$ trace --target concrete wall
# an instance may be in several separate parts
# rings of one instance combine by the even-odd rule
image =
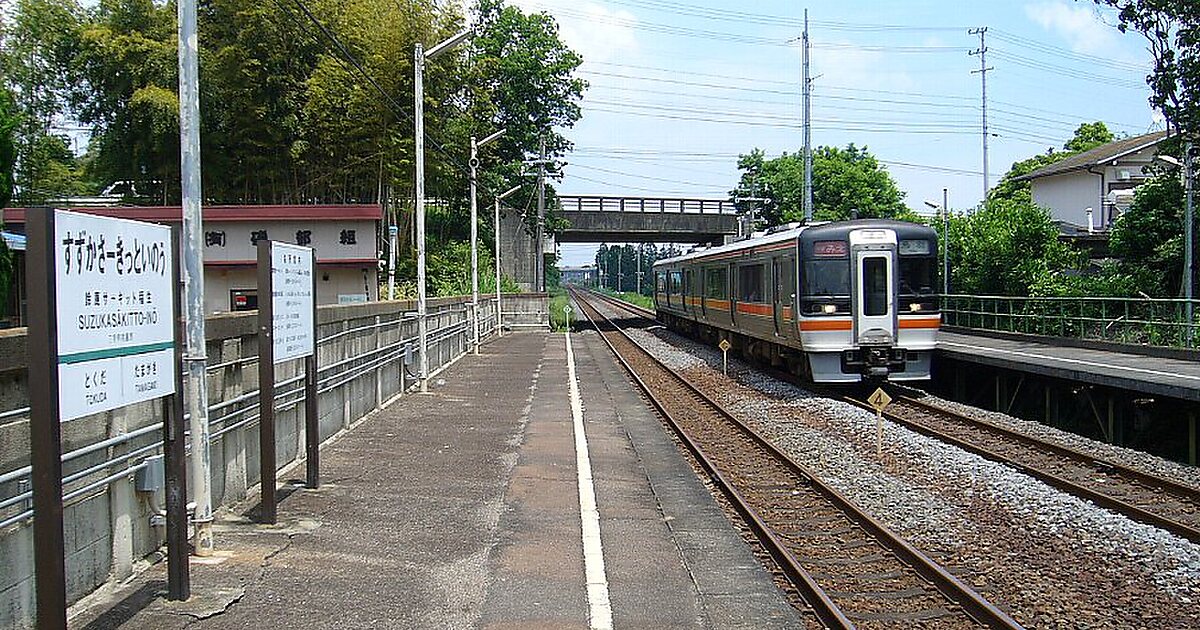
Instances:
[[[374,301],[378,299],[378,287],[375,268],[369,266],[360,268],[322,265],[318,265],[317,274],[317,304],[339,304],[339,296],[366,295],[366,301]],[[231,302],[230,291],[236,289],[255,290],[257,285],[257,270],[253,267],[239,267],[233,268],[207,267],[205,274],[205,309],[207,313],[227,312],[231,310]]]
[[[109,438],[119,438],[116,444],[66,461],[64,476],[96,469],[65,485],[66,495],[64,522],[69,601],[75,602],[108,580],[129,577],[135,561],[155,551],[163,544],[164,529],[151,524],[151,516],[163,506],[163,492],[146,493],[134,491],[133,476],[146,457],[161,451],[159,404],[145,403],[72,421],[63,425],[63,453],[83,449]],[[414,302],[380,302],[357,305],[320,307],[318,315],[320,433],[324,441],[415,383],[416,363],[406,370],[403,365],[404,347],[410,343],[415,351],[417,331]],[[215,315],[207,321],[211,426],[212,488],[215,505],[227,505],[242,500],[258,481],[257,395],[240,398],[257,390],[257,358],[256,312]],[[24,330],[0,331],[0,410],[16,410],[13,414],[0,413],[0,480],[0,504],[13,496],[18,500],[0,510],[0,546],[0,628],[31,628],[34,613],[32,519],[27,516],[28,501],[18,497],[28,489],[29,437],[28,407]],[[469,302],[459,297],[430,300],[430,369],[436,369],[466,352],[470,346]],[[282,468],[304,454],[302,405],[288,405],[296,398],[280,388],[276,422],[278,463]],[[548,327],[546,295],[503,295],[502,304],[507,328]],[[481,337],[486,339],[495,328],[495,303],[490,299],[481,302]],[[275,367],[279,380],[296,374],[297,363]]]
[[[501,272],[512,279],[526,292],[534,289],[534,238],[525,231],[525,224],[520,212],[513,209],[504,209],[501,215]]]

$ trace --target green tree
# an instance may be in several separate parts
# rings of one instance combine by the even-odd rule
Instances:
[[[813,196],[814,218],[820,220],[844,220],[856,213],[858,217],[899,218],[910,219],[914,216],[903,203],[904,196],[888,172],[866,148],[851,144],[844,148],[821,146],[813,151]],[[729,193],[736,198],[754,197],[764,199],[761,217],[768,226],[802,220],[804,173],[802,153],[786,153],[769,161],[761,150],[756,149],[739,157],[738,168],[743,171],[738,189]],[[745,212],[752,202],[742,202]]]
[[[8,207],[13,194],[14,170],[16,163],[16,151],[14,143],[14,135],[18,122],[17,112],[11,94],[0,85],[0,210]],[[0,312],[7,312],[8,298],[12,283],[13,272],[12,255],[4,239],[0,237]],[[3,230],[3,215],[0,213],[0,230]]]
[[[994,199],[988,201],[981,209],[965,217],[957,217],[951,223],[949,252],[951,257],[952,283],[958,293],[1023,296],[1030,295],[1034,287],[1065,270],[1074,268],[1079,261],[1078,253],[1058,240],[1059,231],[1046,211],[1030,203],[1005,199]]]
[[[1148,43],[1155,66],[1146,79],[1152,91],[1149,101],[1152,107],[1162,112],[1170,124],[1176,127],[1185,138],[1200,139],[1200,3],[1193,0],[1093,0],[1097,4],[1117,8],[1120,22],[1118,27],[1123,33],[1131,29],[1142,34]]]
[[[1111,252],[1120,259],[1120,271],[1133,279],[1137,289],[1155,297],[1177,296],[1182,283],[1184,191],[1178,175],[1166,174],[1155,178],[1138,187],[1132,204],[1128,211],[1120,216],[1113,228],[1110,240]]]

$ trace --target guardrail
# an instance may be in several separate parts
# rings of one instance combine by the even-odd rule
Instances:
[[[727,199],[663,198],[616,197],[592,195],[574,196],[563,196],[559,195],[559,208],[564,211],[594,211],[702,214],[736,214],[737,210],[734,203]]]
[[[1196,348],[1200,342],[1200,327],[1195,320],[1200,314],[1200,300],[1191,300],[1193,316],[1189,324],[1188,300],[1160,298],[1066,297],[1019,297],[963,295],[944,295],[942,299],[943,322],[948,325],[985,330],[1020,333],[1131,344],[1185,348]]]

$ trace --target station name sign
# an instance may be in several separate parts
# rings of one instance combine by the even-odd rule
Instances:
[[[55,210],[54,225],[56,320],[60,416],[64,421],[175,393],[174,356],[174,291],[172,237],[170,227],[141,222]]]

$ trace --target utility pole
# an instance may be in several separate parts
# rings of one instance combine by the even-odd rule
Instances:
[[[995,69],[986,65],[986,53],[988,49],[986,45],[987,26],[969,30],[969,34],[980,36],[980,47],[976,50],[968,52],[971,56],[978,55],[980,59],[980,69],[972,72],[972,74],[981,74],[982,96],[982,138],[983,194],[982,201],[986,201],[987,196],[990,189],[989,156],[989,151],[988,147],[989,137],[987,107],[987,100],[986,77],[988,72]]]
[[[949,295],[950,289],[950,269],[948,256],[949,242],[949,217],[948,194],[948,188],[943,188],[942,220],[943,230],[943,242],[942,246],[943,254],[943,295]]]
[[[1193,146],[1189,141],[1184,148],[1185,202],[1185,221],[1184,230],[1185,258],[1184,265],[1185,303],[1187,330],[1187,346],[1191,347],[1194,340],[1194,304],[1193,306],[1195,278],[1194,245],[1194,184],[1193,157],[1192,152]]]
[[[196,556],[211,556],[214,550],[212,505],[210,479],[210,445],[204,305],[204,285],[201,171],[198,60],[197,0],[181,0],[178,5],[179,112],[180,116],[183,267],[186,339],[183,361],[187,377],[185,392],[185,410],[190,415],[189,426],[192,453],[190,471],[194,504],[194,547]]]
[[[477,142],[475,135],[470,137],[469,184],[471,224],[470,230],[471,239],[472,314],[473,330],[473,354],[478,355],[480,344],[479,315],[478,230],[477,185],[479,160],[478,155],[479,148],[502,137],[507,130],[502,129]],[[500,229],[497,222],[496,229]]]
[[[640,296],[642,293],[642,278],[643,274],[642,269],[642,256],[644,248],[644,243],[639,243],[636,249],[637,262],[636,281],[637,282],[636,289],[636,293]]]
[[[811,114],[811,99],[812,81],[810,77],[810,43],[808,25],[808,12],[805,8],[805,23],[803,37],[803,111],[804,143],[804,167],[805,171],[803,206],[803,216],[806,223],[813,219],[812,178]]]
[[[535,231],[535,292],[545,292],[545,287],[544,257],[543,246],[544,237],[543,233],[545,212],[546,141],[543,136],[539,142],[538,186],[537,205],[537,223]]]
[[[622,261],[623,254],[627,245],[623,245],[618,249],[617,264],[617,286],[616,290],[618,293],[622,291],[623,286]]]

